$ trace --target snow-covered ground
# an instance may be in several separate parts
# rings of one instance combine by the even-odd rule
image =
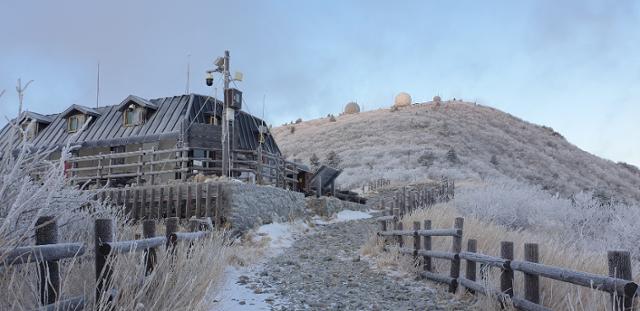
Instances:
[[[216,302],[215,306],[212,310],[221,311],[242,310],[247,311],[270,310],[271,305],[264,300],[272,298],[272,294],[260,294],[245,285],[242,280],[257,273],[268,259],[281,253],[291,246],[298,237],[307,234],[313,234],[313,228],[301,221],[285,223],[275,223],[264,225],[255,230],[254,239],[255,244],[259,244],[263,239],[268,239],[267,249],[264,252],[265,255],[256,263],[246,267],[237,267],[229,266],[225,272],[225,281],[219,293],[215,298]],[[313,218],[314,224],[321,225],[354,220],[365,219],[372,217],[369,213],[358,211],[345,210],[338,213],[330,219]]]

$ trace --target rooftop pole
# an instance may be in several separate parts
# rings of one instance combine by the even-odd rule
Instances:
[[[230,84],[230,74],[229,70],[230,64],[230,54],[228,50],[226,50],[224,56],[223,74],[224,88],[224,102],[222,118],[222,127],[223,125],[222,134],[222,175],[229,177],[229,172],[232,167],[232,163],[230,163],[229,140],[230,137],[229,132],[229,123],[233,121],[233,115],[231,115],[229,119],[230,109],[232,114],[234,112],[229,107],[229,103],[231,99],[227,98],[228,94],[227,90]]]

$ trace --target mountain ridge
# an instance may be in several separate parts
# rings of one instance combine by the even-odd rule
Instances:
[[[398,182],[409,182],[442,176],[465,180],[484,180],[494,178],[508,178],[522,180],[563,196],[570,196],[579,192],[592,192],[596,195],[628,202],[640,202],[640,170],[635,166],[621,162],[617,163],[591,154],[568,142],[561,134],[546,126],[534,124],[492,107],[452,100],[443,102],[427,102],[399,108],[385,108],[353,114],[345,114],[332,118],[328,117],[275,127],[272,132],[279,146],[288,159],[307,163],[314,152],[322,160],[329,151],[334,151],[341,160],[341,167],[344,171],[338,182],[342,187],[357,188],[373,179],[385,178]]]

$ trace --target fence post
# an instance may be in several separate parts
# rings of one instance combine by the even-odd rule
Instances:
[[[199,231],[200,221],[197,219],[190,219],[189,222],[189,228],[190,232],[195,232]]]
[[[166,219],[165,224],[165,233],[167,241],[167,247],[174,246],[174,241],[171,240],[171,235],[177,232],[178,232],[179,217],[171,217]]]
[[[609,276],[612,277],[627,280],[632,280],[632,276],[630,252],[621,250],[616,250],[612,251],[608,251],[607,255],[608,259],[608,264]],[[611,294],[612,305],[614,311],[632,310],[633,306],[632,301],[635,293],[623,293],[617,292]]]
[[[216,186],[216,202],[215,206],[214,215],[215,218],[214,225],[218,231],[221,227],[222,225],[222,216],[224,215],[222,207],[222,196],[221,198],[222,191],[222,187],[220,183],[219,182]]]
[[[476,262],[471,260],[466,260],[466,269],[465,278],[472,281],[476,281]],[[474,253],[478,252],[477,251],[477,241],[474,239],[469,239],[467,245],[467,252]],[[472,289],[468,289],[466,290],[470,293],[474,295],[475,291],[471,290]]]
[[[512,270],[510,268],[506,269],[503,269],[501,273],[500,280],[500,290],[511,297],[513,297],[514,292],[513,291],[513,279],[514,275]],[[508,260],[513,260],[514,254],[513,242],[505,241],[501,241],[501,258]]]
[[[263,175],[263,161],[262,150],[262,146],[257,147],[256,168],[256,182],[259,186],[263,183],[262,179]]]
[[[539,275],[524,273],[524,283],[525,299],[534,303],[538,304],[540,303],[539,282]],[[532,243],[524,243],[524,257],[525,261],[537,263],[539,262],[539,257],[538,244]]]
[[[99,305],[102,300],[102,295],[106,293],[108,294],[110,283],[111,283],[112,269],[108,263],[107,263],[109,255],[104,253],[101,249],[102,244],[106,242],[112,242],[115,240],[114,236],[113,223],[113,219],[96,219],[95,222],[94,232],[95,252],[95,265],[96,287],[96,304]],[[107,299],[110,300],[111,296]]]
[[[42,304],[45,305],[55,303],[60,292],[60,280],[59,265],[58,261],[46,261],[38,260],[38,265],[40,277],[40,299]],[[58,241],[57,224],[53,216],[42,216],[37,219],[36,224],[35,236],[36,240],[36,245],[56,244]]]
[[[403,235],[397,235],[397,239],[398,247],[400,248],[404,247]],[[398,221],[396,225],[396,230],[402,231],[403,229],[403,225],[402,221]]]
[[[413,244],[414,251],[413,255],[414,263],[418,264],[418,252],[420,249],[421,239],[419,235],[418,234],[418,230],[420,230],[421,224],[419,221],[414,221],[413,224],[413,230],[415,231],[413,237]]]
[[[155,248],[148,248],[145,252],[146,275],[150,274],[153,270],[155,264],[157,260]],[[144,239],[156,237],[156,220],[144,220],[143,223],[143,235]]]
[[[380,225],[380,231],[383,232],[387,231],[387,221],[385,220],[381,220],[379,221]]]
[[[141,146],[138,150],[139,153],[138,158],[137,166],[136,183],[139,187],[141,184],[141,177],[143,173],[144,167],[143,168],[144,162],[144,154],[142,149]]]
[[[451,262],[450,271],[450,277],[454,279],[458,278],[460,274],[460,266],[461,266],[459,257],[455,257]],[[461,253],[462,247],[462,235],[458,236],[454,236],[452,240],[453,240],[452,245],[452,253],[457,254]],[[460,217],[456,217],[453,228],[463,230],[464,218]],[[452,282],[449,286],[449,293],[455,293],[458,286],[457,282]]]
[[[431,258],[428,256],[424,256],[423,259],[424,262],[423,265],[424,270],[427,271],[431,272],[432,271],[432,267]],[[431,243],[432,241],[431,236],[426,236],[424,237],[423,238],[423,246],[424,250],[428,251],[431,250]],[[431,220],[424,220],[424,225],[423,223],[424,230],[431,230]]]

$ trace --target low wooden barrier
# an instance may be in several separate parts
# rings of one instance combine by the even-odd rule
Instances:
[[[467,240],[467,250],[462,252],[463,218],[456,218],[453,227],[449,229],[431,229],[431,220],[425,220],[421,229],[421,222],[413,222],[413,230],[404,230],[400,218],[400,210],[396,208],[394,214],[376,218],[381,228],[377,235],[385,241],[384,249],[389,250],[388,243],[395,243],[400,254],[412,255],[415,260],[422,259],[423,267],[422,277],[437,282],[447,284],[451,293],[455,293],[460,285],[473,294],[482,294],[497,298],[502,303],[509,301],[520,310],[540,311],[552,309],[541,305],[539,278],[543,277],[609,293],[614,310],[633,310],[633,298],[637,295],[638,286],[632,279],[630,255],[629,251],[608,251],[609,276],[605,276],[562,268],[539,263],[538,244],[528,243],[524,245],[524,260],[514,260],[514,243],[507,241],[501,242],[501,256],[497,257],[483,254],[477,252],[477,241],[473,239]],[[499,289],[476,282],[476,263],[489,267],[501,269]],[[431,249],[431,237],[452,237],[451,251],[436,251]],[[451,261],[449,276],[435,273],[432,266],[432,258]],[[514,272],[524,273],[524,293],[520,295],[514,294]],[[413,247],[405,247],[403,237],[413,237]],[[461,259],[466,261],[465,275],[461,277]]]
[[[194,241],[206,237],[210,232],[200,231],[206,227],[201,220],[195,219],[190,220],[189,228],[192,232],[178,232],[179,219],[175,217],[169,218],[165,221],[166,231],[166,236],[156,236],[156,220],[143,220],[143,239],[123,241],[115,241],[114,221],[110,219],[96,219],[94,228],[95,250],[88,255],[85,243],[58,243],[58,226],[53,216],[44,216],[37,220],[35,233],[36,245],[16,248],[8,250],[0,249],[0,267],[33,263],[38,265],[40,276],[39,280],[40,302],[43,306],[37,310],[50,310],[60,311],[71,310],[75,311],[84,309],[86,301],[84,297],[58,297],[61,290],[59,260],[94,255],[95,261],[95,272],[96,302],[102,302],[111,298],[104,295],[113,295],[109,290],[113,271],[108,260],[110,256],[140,252],[144,252],[146,275],[153,271],[156,260],[156,248],[161,247],[171,248],[180,241]]]
[[[193,217],[210,217],[219,226],[223,213],[222,208],[220,184],[201,182],[187,182],[165,185],[145,186],[118,188],[110,188],[98,190],[86,190],[94,192],[95,199],[107,200],[116,205],[124,205],[127,212],[132,219],[163,219],[169,217],[177,217],[183,219],[189,219]]]

